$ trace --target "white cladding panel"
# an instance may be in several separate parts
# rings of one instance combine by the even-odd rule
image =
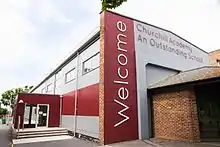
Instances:
[[[99,138],[99,117],[97,116],[77,116],[77,133],[81,133],[86,135],[91,136],[95,138]]]
[[[62,119],[61,123],[62,121],[61,126],[63,128],[65,128],[71,131],[75,130],[74,129],[74,122],[75,116],[71,115],[62,115],[61,119],[62,117]]]
[[[31,93],[41,93],[41,91],[44,87],[44,84],[41,85],[36,89]]]
[[[77,126],[76,132],[79,133],[89,136],[91,136],[95,138],[99,138],[99,117],[97,116],[77,116],[77,118],[76,122]],[[67,129],[74,132],[75,131],[74,127],[75,129],[74,121],[75,123],[75,116],[69,115],[62,115],[62,125],[60,125],[64,128],[68,128]],[[89,121],[89,125],[88,123]]]
[[[148,123],[151,122],[149,114],[149,110],[150,110],[148,102],[147,93],[147,85],[155,82],[160,80],[165,76],[161,76],[160,73],[164,75],[169,73],[172,74],[172,71],[165,71],[161,69],[157,68],[156,70],[146,71],[151,69],[148,69],[146,67],[149,63],[167,68],[178,70],[182,71],[207,65],[209,65],[209,59],[208,54],[177,36],[169,32],[140,22],[134,21],[134,31],[135,47],[136,61],[137,83],[138,107],[139,139],[148,139],[150,136],[150,127]],[[148,77],[153,77],[153,79],[145,79]],[[155,74],[157,72],[156,76],[151,74]]]
[[[78,56],[78,58],[79,59],[75,58],[64,67],[61,69],[60,74],[61,76],[58,80],[57,78],[56,89],[56,93],[59,94],[64,94],[74,90],[76,90],[76,79],[73,80],[73,81],[66,83],[65,82],[65,75],[66,73],[74,68],[77,69],[76,64],[77,66],[77,60],[78,62],[78,89],[91,85],[98,83],[99,81],[99,64],[97,68],[85,74],[83,74],[83,62],[89,59],[98,53],[99,53],[100,49],[100,42],[99,40],[97,41],[84,51]]]
[[[32,93],[48,94],[54,94],[54,84],[55,76],[54,75],[51,77],[43,83],[33,92]]]
[[[54,89],[54,85],[55,75],[54,75],[48,79],[45,83],[46,89],[46,94],[55,94]]]
[[[167,77],[178,73],[178,71],[170,69],[164,68],[162,67],[149,64],[146,67],[146,85],[149,86],[149,85],[159,81],[159,80],[167,78]]]
[[[98,40],[95,42],[85,50],[77,57],[76,57],[73,59],[68,63],[55,75],[54,75],[47,80],[42,84],[35,90],[34,89],[33,93],[42,93],[42,91],[45,87],[45,91],[44,93],[50,94],[54,94],[54,84],[55,86],[55,94],[64,94],[74,90],[76,90],[76,78],[68,82],[65,81],[65,75],[70,71],[74,69],[77,70],[77,60],[78,62],[78,89],[91,85],[95,84],[99,82],[99,64],[97,68],[85,74],[83,74],[83,62],[89,59],[95,55],[99,55],[100,47],[100,40]],[[52,89],[52,91],[48,91],[47,89],[50,84],[49,89]],[[56,82],[54,81],[55,79],[56,81]]]
[[[166,67],[170,67],[179,70],[185,70],[195,68],[209,64],[209,58],[207,54],[207,53],[192,45],[187,42],[179,37],[171,33],[157,28],[152,26],[135,21],[134,22],[135,44],[135,46],[137,58],[143,60],[142,62],[149,63],[151,63],[159,65]],[[137,65],[139,65],[140,66],[138,61]]]

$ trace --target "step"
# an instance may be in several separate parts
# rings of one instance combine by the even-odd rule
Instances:
[[[46,134],[50,133],[48,134],[55,133],[68,133],[68,131],[66,130],[55,130],[51,131],[45,131],[31,132],[18,132],[18,135],[25,135],[38,134]]]
[[[47,129],[39,128],[35,128],[31,129],[24,129],[19,131],[19,133],[23,133],[34,132],[41,132],[54,131],[61,131],[66,130],[67,132],[67,129],[65,128],[45,128]]]
[[[31,144],[29,145],[30,147],[32,142],[33,143],[45,142],[52,141],[56,141],[56,142],[60,140],[74,139],[72,138],[74,137],[67,135],[63,135],[61,136],[57,136],[43,137],[29,138],[17,139],[13,139],[12,142],[14,146],[14,147],[16,146],[20,146],[20,147],[24,146],[22,144]]]
[[[18,139],[29,138],[43,137],[55,136],[68,135],[68,133],[53,133],[49,134],[35,134],[23,136],[18,135],[20,136],[17,136]]]

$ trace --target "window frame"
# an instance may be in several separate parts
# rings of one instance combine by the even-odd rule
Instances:
[[[75,70],[77,69],[75,67],[73,68],[66,73],[65,72],[65,76],[64,81],[65,79],[65,84],[69,83],[76,79],[76,77],[68,81],[67,80],[67,75],[71,72]],[[75,71],[75,72],[76,72],[77,71]]]
[[[55,75],[56,77],[55,81],[56,79],[56,81],[62,78],[62,74],[60,69]]]
[[[45,87],[41,89],[41,94],[45,94],[47,91],[46,92],[46,87]]]
[[[216,60],[217,66],[220,66],[220,59],[218,59]]]
[[[84,61],[82,63],[82,75],[84,75],[100,67],[100,52],[97,52],[97,53],[93,55]],[[92,69],[87,72],[84,72],[84,66],[85,62],[89,61],[90,60],[96,56],[98,56],[99,54],[99,65],[96,67]]]
[[[51,83],[47,85],[46,88],[46,94],[48,92],[52,92],[53,91],[52,87],[52,83]],[[51,86],[51,90],[50,91],[48,90],[49,88],[47,87]]]

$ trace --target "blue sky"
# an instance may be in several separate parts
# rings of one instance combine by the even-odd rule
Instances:
[[[74,47],[92,31],[99,26],[100,0],[44,0],[0,0],[0,57],[0,93],[8,89],[28,85],[35,85],[39,82],[57,66],[62,61],[71,53],[74,51]],[[220,48],[219,33],[220,35],[220,3],[216,0],[164,0],[129,0],[114,11],[164,28],[172,31],[193,43],[206,51],[211,51]]]

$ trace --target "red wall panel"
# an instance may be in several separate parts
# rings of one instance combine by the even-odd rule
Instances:
[[[96,85],[92,85],[79,90],[78,93],[78,110],[77,115],[84,116],[99,116],[99,84],[94,84]]]
[[[77,115],[84,116],[99,116],[99,84],[96,84],[92,85],[79,89],[77,92],[78,97],[77,98]],[[62,110],[62,115],[74,115],[75,107],[75,92],[77,91],[73,91],[63,95]]]
[[[74,108],[75,102],[75,92],[73,91],[74,92],[70,92],[68,93],[63,95],[62,102],[62,115],[74,115],[75,107]]]
[[[49,109],[49,118],[48,127],[59,127],[60,123],[60,97],[59,95],[55,95],[39,94],[22,93],[18,95],[18,99],[17,102],[19,102],[19,100],[23,100],[25,102],[23,103],[32,104],[49,104],[50,108]],[[19,104],[17,105],[16,116],[15,127],[17,127],[18,116],[20,113],[21,117],[21,123],[22,121],[23,123],[24,106],[25,105],[19,105]],[[22,123],[21,126],[22,128],[22,124],[24,124]]]
[[[101,29],[102,33],[104,33],[104,144],[108,144],[118,142],[138,139],[138,124],[137,101],[136,71],[135,47],[134,44],[134,25],[132,20],[110,12],[104,10],[102,19],[104,19],[104,29]]]

